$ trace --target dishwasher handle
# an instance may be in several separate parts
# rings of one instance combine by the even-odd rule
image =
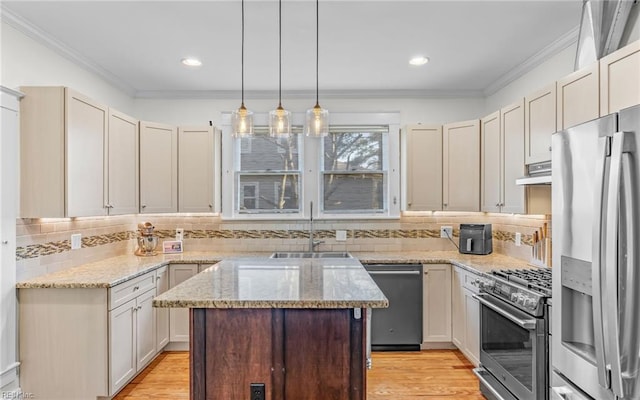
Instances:
[[[421,272],[416,270],[410,271],[406,271],[401,270],[397,271],[393,270],[381,270],[379,271],[368,271],[370,275],[421,275]]]

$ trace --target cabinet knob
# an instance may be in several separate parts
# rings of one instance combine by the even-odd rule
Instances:
[[[447,208],[446,207],[449,205],[447,203],[443,203],[443,207]]]
[[[147,207],[144,203],[142,206],[141,204],[141,208],[143,208],[143,209]]]
[[[552,151],[552,147],[550,145],[549,147],[549,151],[551,152]]]
[[[424,274],[427,275],[428,275],[428,271],[424,271]]]
[[[211,204],[209,204],[209,208],[213,208],[213,205]]]
[[[412,206],[412,202],[410,202],[407,204],[410,208]]]
[[[1,244],[5,245],[9,243],[8,240],[5,240],[1,242],[3,243]]]
[[[495,207],[500,207],[500,203],[496,203]]]

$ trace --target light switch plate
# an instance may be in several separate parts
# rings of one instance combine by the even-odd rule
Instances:
[[[82,248],[81,247],[81,234],[79,233],[77,234],[72,234],[71,237],[71,249],[73,250]]]
[[[345,230],[336,230],[336,241],[346,241],[347,239],[347,231]]]
[[[521,246],[521,234],[520,232],[516,232],[514,242],[515,242],[515,246]]]
[[[184,233],[184,229],[182,228],[177,228],[176,231],[175,240],[178,241],[182,241],[183,239]]]

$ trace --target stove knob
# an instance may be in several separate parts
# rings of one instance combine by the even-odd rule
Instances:
[[[531,298],[532,297],[526,297],[524,301],[524,307],[530,309],[535,309],[536,305],[535,299]]]
[[[524,305],[525,301],[525,296],[522,294],[518,294],[517,299],[517,303],[521,305]]]
[[[510,298],[512,302],[517,302],[518,294],[516,293],[512,293]]]

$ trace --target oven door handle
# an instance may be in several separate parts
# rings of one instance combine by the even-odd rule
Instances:
[[[489,300],[490,295],[484,294],[473,295],[473,298],[478,300],[481,304],[489,308],[499,314],[505,317],[514,323],[523,328],[527,330],[531,330],[535,329],[537,323],[536,319],[523,319],[511,313],[495,304]]]

